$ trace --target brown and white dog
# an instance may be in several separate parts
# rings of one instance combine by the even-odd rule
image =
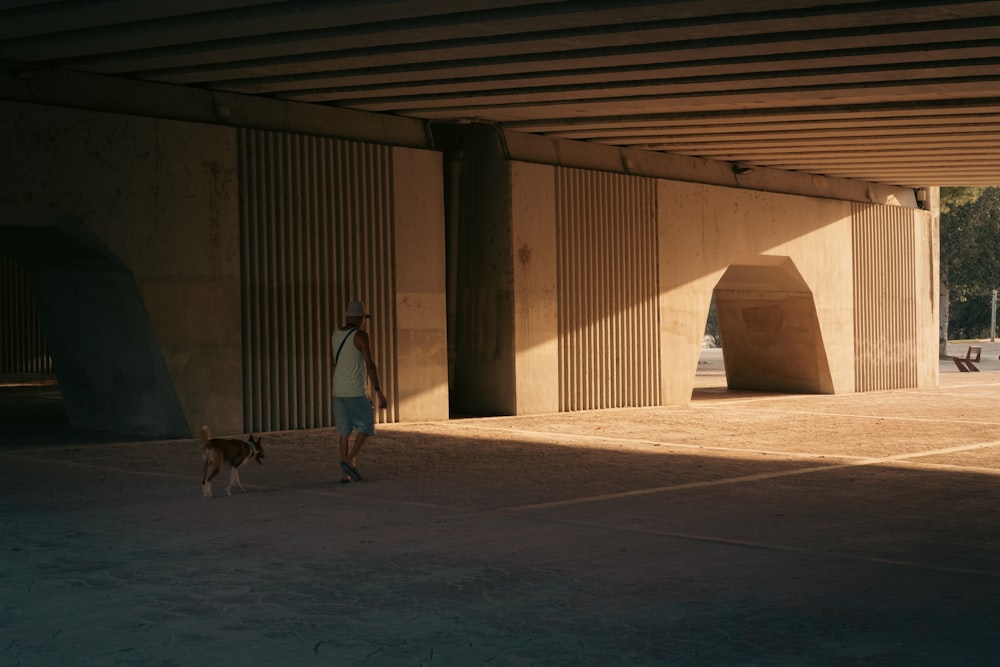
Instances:
[[[200,431],[201,439],[204,445],[203,493],[205,497],[212,497],[212,480],[220,471],[224,462],[231,466],[230,478],[226,490],[227,495],[231,495],[233,486],[245,491],[239,481],[238,468],[253,458],[261,465],[264,455],[260,438],[255,438],[252,433],[247,441],[236,438],[212,438],[208,426],[203,426]]]

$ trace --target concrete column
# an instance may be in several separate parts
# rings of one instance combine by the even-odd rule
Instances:
[[[443,420],[449,417],[448,398],[444,220],[441,157],[439,153],[396,148],[393,153],[395,227],[396,273],[397,396],[388,398],[397,402],[400,421]]]
[[[511,211],[514,260],[513,265],[515,376],[515,395],[516,415],[555,412],[559,410],[558,324],[559,318],[557,284],[557,241],[555,225],[554,167],[519,162],[511,164]]]

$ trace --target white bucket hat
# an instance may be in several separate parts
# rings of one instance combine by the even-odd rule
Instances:
[[[366,318],[370,316],[366,311],[363,302],[358,300],[354,300],[349,302],[345,312],[345,317],[362,317]]]

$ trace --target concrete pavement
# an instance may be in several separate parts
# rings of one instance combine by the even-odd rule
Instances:
[[[984,365],[981,374],[952,372],[943,364],[940,388],[834,396],[785,396],[727,392],[704,378],[690,408],[621,410],[383,427],[359,463],[367,481],[340,486],[331,431],[265,434],[266,464],[243,469],[244,494],[201,498],[197,441],[123,442],[64,432],[8,431],[0,441],[0,667],[51,665],[993,665],[1000,650],[1000,377]]]

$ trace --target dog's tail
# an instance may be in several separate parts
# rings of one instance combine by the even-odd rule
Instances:
[[[203,444],[207,445],[211,438],[210,430],[207,425],[203,425],[200,429],[200,437]]]

